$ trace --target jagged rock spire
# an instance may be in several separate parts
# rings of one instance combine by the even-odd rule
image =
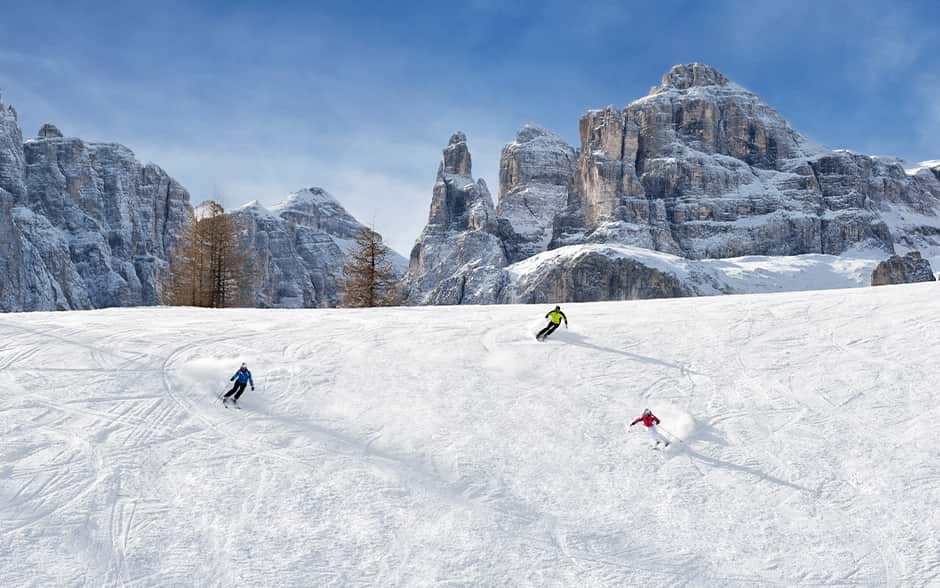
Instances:
[[[26,195],[25,176],[25,155],[23,149],[22,133],[18,125],[17,115],[12,105],[6,106],[0,101],[0,189],[12,194],[15,200],[20,200]]]
[[[471,175],[471,159],[465,133],[455,132],[445,148],[433,190],[428,222],[411,253],[408,271],[404,281],[407,300],[413,303],[452,304],[479,302],[492,285],[487,280],[497,274],[506,263],[503,247],[497,235],[497,218],[491,195],[483,179],[474,180]],[[458,270],[464,273],[457,277]]]
[[[433,225],[443,230],[472,230],[479,229],[496,222],[495,211],[491,197],[485,182],[481,179],[474,181],[471,174],[471,158],[465,134],[457,131],[452,136],[443,151],[443,155],[434,187],[429,219],[429,225]]]

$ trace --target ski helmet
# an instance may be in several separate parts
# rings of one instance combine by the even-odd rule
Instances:
[[[556,311],[560,311],[560,306],[556,305],[555,309]]]
[[[247,369],[247,365],[244,361],[241,365],[241,369]]]
[[[650,415],[652,414],[650,409],[648,408],[647,408],[643,411],[643,415]]]

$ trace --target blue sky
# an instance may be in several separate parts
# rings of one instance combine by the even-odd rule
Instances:
[[[578,119],[588,108],[625,104],[645,94],[674,63],[706,61],[737,82],[760,94],[798,129],[822,144],[917,161],[940,158],[940,22],[933,2],[854,0],[587,2],[469,0],[465,2],[87,2],[30,2],[4,3],[0,25],[0,86],[6,102],[16,105],[26,137],[50,120],[68,135],[125,143],[143,159],[157,163],[188,187],[195,202],[218,195],[228,207],[254,199],[269,205],[301,187],[320,186],[333,193],[361,221],[371,223],[405,256],[425,223],[440,151],[454,129],[467,132],[477,176],[485,178],[496,199],[499,150],[523,123],[536,122],[553,129],[576,145]]]

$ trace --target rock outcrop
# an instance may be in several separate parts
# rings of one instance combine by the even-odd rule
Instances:
[[[162,273],[167,268],[167,259],[188,219],[190,195],[158,166],[138,162],[131,151],[122,145],[85,142],[76,138],[66,138],[51,125],[44,126],[40,137],[23,142],[14,111],[0,107],[0,220],[0,265],[5,279],[0,280],[0,311],[76,309],[157,304]]]
[[[284,201],[268,209],[254,201],[233,212],[237,223],[242,229],[242,242],[253,254],[255,266],[255,295],[252,304],[258,307],[296,308],[337,306],[341,302],[343,271],[346,255],[363,225],[345,210],[334,197],[321,188],[309,188],[289,195]],[[395,266],[404,268],[405,260],[393,253]]]
[[[512,289],[504,289],[506,302],[539,303],[583,302],[603,300],[629,300],[680,297],[696,295],[695,290],[672,273],[648,266],[636,259],[608,255],[601,251],[585,250],[575,255],[559,257],[557,263],[547,264],[543,271],[519,274],[519,278]]]
[[[461,131],[451,137],[442,157],[434,186],[428,223],[411,252],[408,271],[405,277],[406,301],[415,304],[440,304],[485,303],[498,297],[499,275],[507,260],[492,199],[484,180],[473,180],[471,158],[466,137]]]
[[[878,264],[871,276],[871,285],[875,286],[924,282],[936,280],[929,262],[921,256],[920,252],[914,251],[902,256],[893,256]]]

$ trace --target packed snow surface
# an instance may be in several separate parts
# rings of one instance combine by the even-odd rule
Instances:
[[[0,577],[4,586],[133,585],[263,586],[429,585],[452,586],[802,585],[923,586],[940,584],[940,356],[936,285],[916,285],[829,291],[564,305],[570,325],[542,344],[532,338],[548,308],[537,306],[424,307],[376,310],[207,310],[159,308],[0,315]],[[224,409],[216,399],[241,361],[248,361],[258,389],[242,398],[243,410]],[[666,451],[652,451],[640,426],[626,427],[648,405],[662,420],[661,432],[676,440]]]

